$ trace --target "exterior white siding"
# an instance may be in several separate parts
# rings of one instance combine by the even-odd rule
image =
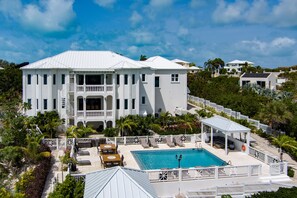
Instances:
[[[176,107],[187,109],[187,70],[181,66],[159,56],[156,60],[162,60],[161,68],[158,70],[158,61],[154,63],[153,67],[148,65],[152,63],[134,61],[111,52],[92,52],[91,55],[87,52],[65,52],[56,56],[38,61],[22,68],[23,72],[23,102],[31,102],[31,109],[24,112],[28,115],[33,116],[40,112],[50,111],[55,110],[59,113],[60,117],[65,119],[67,125],[71,124],[78,125],[91,125],[100,130],[106,127],[115,126],[115,121],[122,116],[133,114],[143,115],[154,114],[168,111],[173,114]],[[103,59],[103,65],[97,68],[93,66],[89,68],[84,63],[92,65],[96,65],[96,62],[87,62],[91,59],[98,61],[97,65],[101,64],[99,56]],[[155,77],[159,76],[159,88],[155,88]],[[172,74],[178,75],[178,81],[172,82]],[[78,57],[81,68],[74,59]],[[59,65],[56,66],[56,58]],[[83,61],[86,55],[87,60]],[[167,63],[169,68],[165,68]]]

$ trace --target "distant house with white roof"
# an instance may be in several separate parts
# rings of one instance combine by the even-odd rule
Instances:
[[[225,64],[227,65],[223,67],[228,71],[226,72],[230,73],[234,71],[237,73],[243,72],[242,71],[242,67],[246,66],[251,67],[255,66],[254,65],[254,63],[246,60],[234,60]]]
[[[201,70],[201,69],[195,66],[190,66],[190,62],[184,61],[185,60],[176,59],[172,59],[174,60],[170,60],[173,62],[181,65],[187,68],[188,70],[188,72],[195,73]]]
[[[23,73],[23,102],[31,103],[31,109],[26,111],[27,115],[33,116],[40,112],[50,111],[54,110],[58,112],[61,118],[65,118],[65,125],[90,125],[99,130],[101,130],[107,127],[115,126],[115,121],[122,116],[131,115],[146,115],[148,114],[157,115],[161,112],[169,112],[173,114],[176,108],[186,109],[187,105],[187,70],[182,66],[164,58],[158,56],[150,58],[145,61],[135,61],[110,51],[67,51],[60,54],[37,61],[21,68]]]

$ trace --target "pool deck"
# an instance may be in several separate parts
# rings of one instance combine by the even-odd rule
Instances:
[[[269,166],[266,164],[240,151],[230,151],[226,156],[224,149],[217,149],[212,147],[205,143],[201,143],[202,147],[223,160],[227,162],[231,161],[232,166],[251,165],[257,165],[262,164],[262,176],[269,176]],[[165,144],[158,144],[159,148],[152,148],[152,147],[144,149],[141,145],[119,145],[118,149],[120,155],[124,155],[124,165],[129,168],[140,169],[138,165],[131,152],[137,150],[154,150],[175,149],[192,148],[196,148],[195,143],[185,143],[185,147],[170,147]],[[92,172],[97,170],[104,169],[100,162],[99,153],[97,153],[97,149],[93,147],[94,148],[84,148],[80,150],[84,150],[89,151],[90,155],[84,156],[78,156],[76,160],[88,160],[92,163],[90,165],[77,166],[80,173],[85,173]]]

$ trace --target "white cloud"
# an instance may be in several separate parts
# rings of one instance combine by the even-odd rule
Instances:
[[[153,7],[164,7],[169,6],[173,4],[173,0],[150,0],[149,5]]]
[[[150,32],[142,31],[136,31],[131,33],[134,38],[135,38],[135,42],[139,44],[150,44],[153,40],[154,36]]]
[[[22,9],[22,4],[20,0],[0,0],[0,12],[7,17],[15,18],[13,17],[18,16],[19,16]]]
[[[70,49],[73,50],[77,50],[81,49],[80,46],[81,45],[77,42],[72,42],[70,45]]]
[[[94,0],[95,3],[100,6],[106,8],[112,8],[116,2],[116,0]]]
[[[230,23],[239,21],[243,21],[254,24],[264,24],[273,25],[279,27],[290,27],[297,26],[297,0],[279,0],[276,4],[272,4],[272,1],[260,0],[247,1],[241,0],[237,0],[233,3],[229,3],[224,0],[218,2],[218,4],[212,16],[214,21],[218,23]]]
[[[203,0],[191,0],[190,5],[191,8],[196,8],[204,6],[208,3]]]
[[[297,1],[295,0],[281,0],[278,5],[276,5],[273,9],[272,13],[274,22],[277,22],[277,25],[283,27],[297,26]]]
[[[75,12],[74,14],[73,8],[74,0],[40,0],[38,5],[34,4],[30,4],[24,5],[18,0],[11,0],[13,1],[6,0],[2,0],[0,3],[0,12],[7,16],[11,17],[16,21],[21,23],[24,27],[36,30],[43,32],[61,32],[66,31],[68,26],[72,21],[75,17]],[[11,13],[7,12],[11,10]]]
[[[185,36],[189,34],[189,30],[187,29],[188,28],[180,27],[178,31],[178,36]]]
[[[283,47],[288,47],[293,45],[297,42],[295,41],[297,40],[286,37],[281,37],[274,39],[271,43],[271,45],[274,47],[282,48]]]
[[[262,41],[255,39],[257,40],[248,40],[242,41],[238,44],[236,44],[236,48],[240,51],[244,51],[256,56],[286,56],[296,52],[295,48],[296,46],[296,40],[292,38],[284,37],[278,37],[269,42]]]
[[[242,16],[242,14],[248,7],[248,3],[245,1],[241,0],[237,0],[233,3],[229,3],[229,4],[224,1],[219,1],[216,9],[213,14],[213,17],[214,21],[221,23],[227,23],[241,20]]]
[[[129,46],[131,47],[127,47],[129,48],[127,49],[130,54],[135,55],[137,54],[138,56],[139,52],[139,48],[136,46]]]
[[[142,17],[137,11],[133,11],[133,12],[129,20],[131,21],[132,25],[136,25],[141,22],[143,18]]]

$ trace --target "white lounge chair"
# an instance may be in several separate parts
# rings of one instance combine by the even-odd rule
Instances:
[[[170,138],[171,137],[166,137],[166,142],[169,147],[175,147],[174,141],[173,143]]]
[[[150,147],[148,143],[146,138],[140,138],[140,142],[144,149],[145,148],[149,148]]]
[[[174,137],[174,140],[175,144],[181,147],[184,147],[185,146],[183,142],[181,141],[180,137]]]
[[[152,147],[154,148],[158,148],[158,144],[155,142],[155,138],[149,138],[149,142]]]

